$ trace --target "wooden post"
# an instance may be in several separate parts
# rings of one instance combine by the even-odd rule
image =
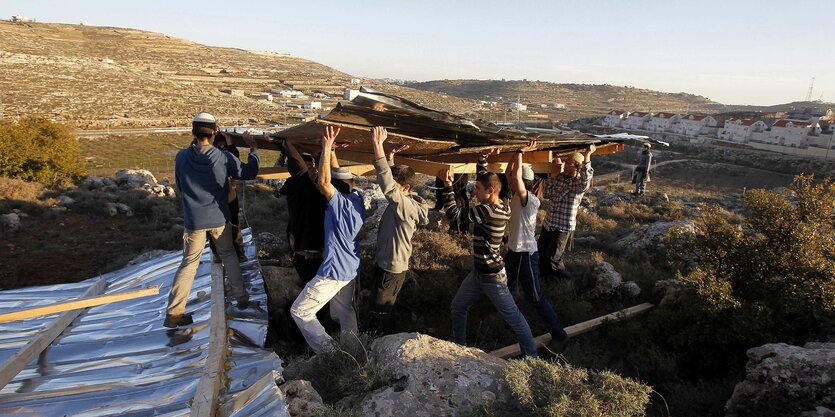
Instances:
[[[224,372],[227,349],[227,327],[225,313],[224,284],[224,276],[221,264],[212,263],[211,300],[211,319],[208,355],[191,405],[192,416],[201,417],[215,417],[218,407],[219,391]]]
[[[66,310],[26,345],[0,366],[0,391],[4,387],[38,355],[64,331],[82,311],[79,307],[78,309]],[[102,292],[106,285],[106,280],[101,276],[82,296],[81,298],[93,296]]]
[[[606,321],[613,320],[617,320],[629,318],[647,311],[655,306],[650,303],[644,303],[590,320],[567,327],[564,329],[569,337],[574,337],[592,330],[600,326]],[[504,359],[520,356],[521,352],[519,344],[516,344],[492,351],[490,354]],[[550,343],[552,339],[550,332],[535,338],[537,348],[540,348]]]
[[[2,314],[0,314],[0,323],[42,316],[55,313],[81,309],[115,302],[133,299],[158,294],[159,288],[155,286],[150,286],[144,289],[126,291],[112,294],[88,297],[86,293],[83,297],[73,301],[58,303],[46,306],[28,309]]]

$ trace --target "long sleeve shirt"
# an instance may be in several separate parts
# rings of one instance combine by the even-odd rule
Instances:
[[[456,200],[453,190],[451,186],[443,188],[444,211],[451,223],[468,226],[459,230],[471,230],[473,234],[473,249],[474,265],[477,272],[481,274],[494,274],[500,272],[504,269],[504,262],[500,252],[505,231],[510,215],[510,210],[506,202],[501,201],[497,204],[483,203],[475,206],[464,211]],[[478,167],[478,176],[486,172],[486,161],[480,160]]]
[[[578,176],[569,178],[559,174],[550,176],[546,181],[543,197],[549,201],[544,224],[545,229],[551,231],[557,230],[566,232],[575,230],[577,212],[584,193],[590,188],[593,172],[590,162],[586,162],[582,167]]]
[[[288,215],[287,235],[290,248],[294,251],[322,251],[325,243],[324,238],[325,233],[324,229],[325,213],[329,202],[319,190],[316,184],[310,177],[304,167],[304,162],[295,158],[290,157],[288,161],[288,167],[291,177],[286,180],[279,193],[287,197]],[[285,152],[288,156],[293,154]]]
[[[400,273],[409,269],[409,260],[413,249],[411,240],[417,227],[428,224],[428,208],[414,199],[403,194],[399,189],[393,177],[389,163],[383,157],[374,161],[378,184],[389,203],[382,216],[378,227],[376,260],[379,267],[391,273]]]
[[[642,172],[647,173],[650,169],[653,156],[651,152],[642,152],[640,160],[636,167],[636,170]]]
[[[230,153],[209,145],[192,145],[178,152],[175,161],[175,181],[183,199],[185,229],[192,231],[220,227],[230,220],[231,216],[228,204],[229,188],[228,178],[243,179],[253,178],[257,175],[260,159],[256,151],[250,153],[247,164],[242,164],[240,160]]]

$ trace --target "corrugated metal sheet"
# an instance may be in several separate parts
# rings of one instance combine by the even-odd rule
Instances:
[[[157,285],[161,288],[158,295],[93,307],[81,313],[51,345],[0,391],[0,416],[133,416],[156,415],[173,416],[190,415],[190,406],[208,353],[211,281],[211,255],[207,247],[204,253],[186,309],[194,313],[194,324],[186,328],[168,329],[162,326],[167,297],[182,254],[176,252],[107,274],[105,294]],[[267,328],[266,298],[251,236],[246,229],[245,239],[248,261],[242,264],[249,293],[259,306],[240,311],[233,307],[227,309],[228,327],[234,331],[229,343],[227,385],[221,394],[220,410],[222,414],[238,416],[249,415],[289,416],[284,399],[274,382],[282,371],[280,358],[263,346]],[[96,280],[92,279],[77,283],[0,291],[0,312],[53,303],[78,297]],[[8,359],[55,317],[54,316],[0,324],[0,361]]]

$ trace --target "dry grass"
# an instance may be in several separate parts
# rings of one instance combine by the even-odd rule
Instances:
[[[39,183],[4,177],[0,177],[0,198],[4,203],[9,200],[13,200],[21,202],[30,202],[37,203],[39,202],[39,198],[46,189]]]

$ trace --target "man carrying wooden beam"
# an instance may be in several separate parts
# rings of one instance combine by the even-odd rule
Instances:
[[[372,143],[374,147],[374,162],[378,184],[389,203],[380,220],[377,237],[376,260],[374,271],[374,285],[372,297],[372,304],[369,309],[369,328],[373,331],[389,333],[392,329],[392,310],[406,277],[412,252],[412,237],[418,226],[428,225],[429,220],[427,207],[414,199],[411,194],[415,173],[410,167],[403,165],[391,165],[386,159],[383,144],[388,136],[384,127],[375,127],[372,131]]]
[[[315,277],[308,282],[291,307],[291,313],[308,344],[316,354],[334,350],[333,341],[316,317],[316,313],[326,304],[330,303],[331,317],[338,322],[343,332],[358,332],[357,320],[353,305],[354,281],[360,268],[360,249],[357,235],[364,222],[365,210],[362,196],[353,190],[353,175],[346,168],[331,169],[331,153],[340,128],[326,126],[323,133],[319,172],[317,184],[328,202],[324,220],[324,250],[323,261]]]
[[[229,187],[228,178],[254,178],[257,174],[260,161],[255,140],[247,133],[243,138],[250,147],[248,163],[243,165],[234,155],[213,147],[212,141],[219,131],[216,120],[210,113],[199,113],[194,116],[192,132],[194,136],[191,146],[178,152],[176,156],[175,171],[176,185],[183,199],[184,223],[183,242],[183,259],[176,274],[170,293],[164,326],[171,328],[192,323],[191,314],[185,314],[185,306],[208,235],[215,241],[219,254],[228,276],[232,294],[236,299],[239,308],[247,308],[250,299],[245,290],[238,257],[233,246],[233,228],[230,223],[228,200]]]
[[[556,166],[556,173],[551,175],[546,181],[543,195],[545,199],[549,200],[549,204],[538,244],[539,250],[543,252],[546,261],[540,263],[542,277],[558,277],[566,279],[573,279],[573,275],[565,269],[563,258],[564,253],[572,248],[577,213],[584,194],[590,187],[593,174],[593,169],[590,162],[591,154],[595,152],[596,146],[592,145],[583,152],[575,152],[569,156],[567,163],[563,163],[561,158],[556,158],[553,162]]]
[[[510,214],[510,209],[499,196],[502,188],[501,181],[498,175],[487,171],[486,156],[483,152],[478,163],[478,173],[475,183],[475,194],[479,204],[464,212],[457,203],[453,190],[453,178],[449,168],[441,170],[438,175],[444,185],[444,210],[451,223],[465,226],[458,230],[471,230],[473,234],[474,269],[462,282],[451,304],[452,320],[452,341],[462,345],[466,345],[467,316],[469,308],[484,295],[488,297],[518,338],[523,355],[537,357],[537,351],[530,327],[515,303],[514,299],[508,288],[504,261],[500,253],[505,230]]]
[[[504,256],[505,266],[508,273],[508,285],[512,293],[516,285],[520,285],[526,301],[532,305],[545,324],[552,337],[552,352],[561,353],[564,349],[567,336],[562,324],[550,303],[541,289],[539,255],[535,234],[537,215],[540,205],[540,198],[533,190],[535,177],[532,169],[523,163],[523,153],[537,149],[533,140],[529,145],[518,149],[508,165],[505,173],[510,187],[513,192],[510,203],[511,212],[507,234],[507,251]]]

